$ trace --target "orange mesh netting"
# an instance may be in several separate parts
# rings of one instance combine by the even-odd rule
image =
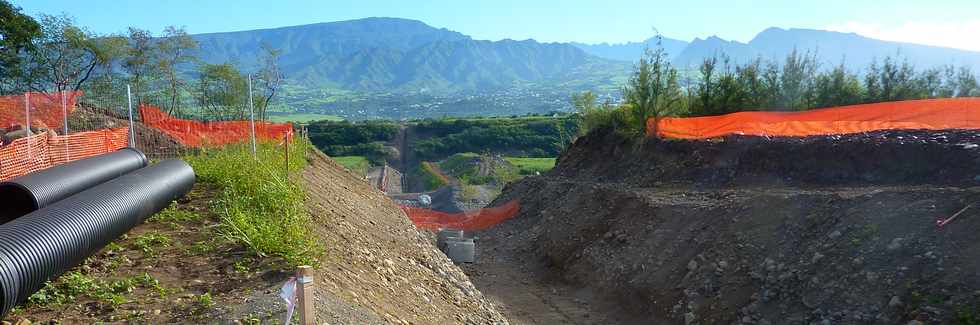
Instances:
[[[249,121],[227,121],[205,122],[175,118],[157,108],[142,104],[139,108],[143,123],[160,130],[187,146],[200,147],[207,145],[215,146],[244,141],[250,138],[251,128]],[[288,123],[279,124],[275,123],[255,121],[255,135],[257,139],[280,140],[292,134],[292,125]]]
[[[421,229],[436,230],[446,228],[459,229],[467,231],[476,231],[488,229],[517,215],[520,209],[519,201],[515,200],[498,207],[486,208],[459,213],[449,213],[420,208],[404,206],[402,208],[417,228]]]
[[[925,129],[932,130],[955,129],[980,129],[980,98],[943,99],[915,100],[846,106],[798,112],[741,112],[708,117],[648,119],[646,131],[649,137],[654,131],[661,137],[689,139],[701,139],[735,135],[780,136],[802,136],[847,134],[892,129]]]
[[[128,128],[119,128],[75,133],[67,136],[61,136],[44,133],[18,139],[0,147],[0,181],[6,180],[32,172],[45,169],[56,165],[118,150],[126,146],[128,138]]]
[[[6,96],[0,96],[0,127],[5,128],[15,125],[27,125],[26,105],[29,101],[31,126],[37,128],[52,128],[60,130],[64,123],[66,110],[69,115],[74,109],[77,99],[81,92],[66,92],[64,97],[59,93],[40,93],[34,92],[20,95]]]

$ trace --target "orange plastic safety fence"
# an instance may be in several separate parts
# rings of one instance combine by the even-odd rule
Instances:
[[[662,137],[689,139],[700,139],[720,137],[728,135],[785,136],[802,136],[848,134],[894,129],[924,129],[933,130],[956,129],[980,129],[980,98],[914,100],[845,106],[799,112],[741,112],[716,116],[685,118],[662,118],[658,120],[651,119],[647,121],[647,135],[657,134]]]
[[[435,230],[447,228],[458,229],[469,231],[476,231],[488,229],[502,222],[514,217],[519,213],[520,205],[518,200],[514,200],[498,207],[486,208],[459,213],[449,213],[414,207],[403,206],[402,209],[417,228],[422,229]]]
[[[249,121],[227,121],[205,122],[175,118],[157,108],[143,104],[139,109],[143,123],[160,130],[187,146],[197,147],[208,146],[217,146],[232,143],[241,142],[250,138],[251,126]],[[279,124],[260,121],[255,121],[255,134],[257,139],[274,140],[281,140],[285,137],[292,137],[292,125],[288,123]]]
[[[71,114],[74,109],[77,98],[83,93],[76,91],[63,93],[45,93],[33,92],[20,95],[6,96],[0,96],[0,127],[5,128],[15,125],[26,125],[28,120],[27,109],[30,109],[30,123],[33,128],[53,128],[59,131],[64,124],[66,113]]]
[[[121,149],[127,145],[128,128],[118,128],[76,133],[66,136],[52,135],[48,133],[42,133],[28,137],[17,139],[0,147],[0,181],[6,180],[29,173],[45,169],[60,164],[114,151]]]

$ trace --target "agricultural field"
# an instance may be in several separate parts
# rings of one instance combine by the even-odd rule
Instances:
[[[544,173],[550,170],[555,166],[556,158],[537,158],[515,157],[504,157],[505,160],[517,167],[521,175],[531,175],[537,173]]]
[[[371,165],[370,161],[366,158],[362,156],[342,156],[338,157],[331,157],[333,160],[359,175],[365,175],[370,167]]]

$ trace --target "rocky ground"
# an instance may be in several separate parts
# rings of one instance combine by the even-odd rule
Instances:
[[[567,323],[790,324],[881,324],[932,323],[976,324],[980,318],[980,246],[975,235],[980,229],[980,197],[978,135],[972,132],[883,132],[850,136],[795,139],[727,138],[721,141],[629,141],[610,134],[595,134],[578,140],[560,159],[556,169],[544,176],[530,177],[507,186],[497,203],[521,199],[521,215],[479,235],[479,258],[487,267],[466,268],[479,288],[499,301],[509,318],[523,313],[524,306],[553,306],[552,310],[588,314],[589,318],[569,318]],[[509,300],[507,295],[494,295],[494,279],[512,275],[519,270],[532,285],[554,284],[556,294],[538,305]],[[936,219],[946,219],[962,211],[956,219],[939,228]],[[570,298],[582,307],[568,307],[561,302]],[[531,319],[522,323],[545,323]]]

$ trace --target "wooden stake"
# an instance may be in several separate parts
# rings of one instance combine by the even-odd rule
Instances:
[[[287,180],[289,177],[289,146],[289,141],[290,141],[288,133],[284,135],[285,153],[285,176]]]
[[[315,284],[313,276],[313,270],[311,266],[299,266],[297,270],[297,294],[300,319],[300,324],[305,325],[314,325],[316,321],[315,316],[314,300]]]

